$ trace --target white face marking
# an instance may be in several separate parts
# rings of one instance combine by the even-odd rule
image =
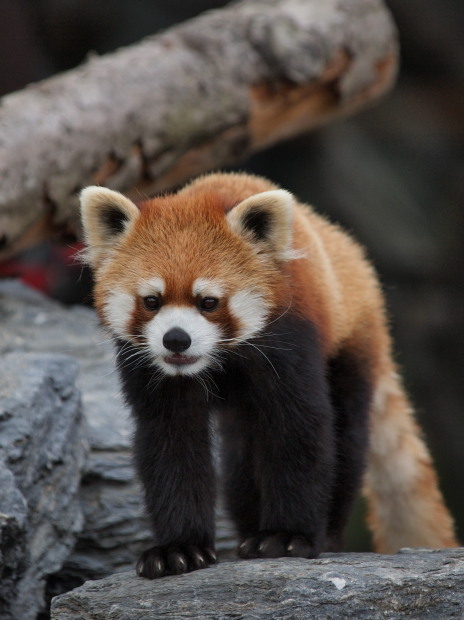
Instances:
[[[142,281],[138,288],[138,293],[141,297],[145,297],[151,295],[163,295],[165,291],[165,283],[163,279],[159,277],[152,277],[152,278]]]
[[[220,329],[213,323],[209,321],[195,308],[185,306],[173,306],[169,305],[164,307],[145,325],[144,332],[145,336],[156,365],[168,375],[192,375],[196,374],[208,366],[213,352],[221,336]],[[195,362],[183,365],[178,365],[166,362],[166,358],[172,356],[172,352],[163,346],[163,337],[170,330],[176,327],[182,329],[190,336],[191,345],[183,354],[188,357],[199,358]]]
[[[224,289],[221,283],[213,279],[203,278],[197,278],[193,284],[192,291],[194,297],[198,296],[209,297],[207,296],[218,298],[222,297],[224,293]]]
[[[229,303],[229,309],[235,317],[240,322],[241,326],[239,337],[243,339],[247,339],[256,334],[264,327],[268,312],[268,308],[266,302],[260,294],[250,289],[244,289],[231,296]]]
[[[119,289],[115,289],[109,294],[108,298],[103,307],[103,313],[107,321],[112,329],[118,336],[128,338],[129,334],[128,328],[135,306],[135,302],[133,296]]]

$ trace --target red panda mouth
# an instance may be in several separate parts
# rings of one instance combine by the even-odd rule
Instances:
[[[174,353],[170,355],[163,358],[166,363],[177,365],[185,365],[192,364],[198,361],[199,357],[189,356],[179,353]]]

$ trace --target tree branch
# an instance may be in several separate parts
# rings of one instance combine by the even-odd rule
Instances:
[[[85,185],[98,183],[139,195],[169,188],[196,174],[233,163],[280,140],[294,136],[341,116],[353,113],[387,91],[393,83],[397,65],[397,44],[395,27],[381,0],[246,0],[209,13],[107,56],[91,58],[85,65],[0,99],[0,242],[4,256],[60,229],[78,230],[77,191]]]

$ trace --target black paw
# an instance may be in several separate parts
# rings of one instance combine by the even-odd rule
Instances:
[[[136,572],[138,576],[152,579],[169,575],[175,575],[201,569],[217,562],[216,554],[213,549],[194,546],[178,546],[174,545],[170,546],[155,546],[143,552],[136,565]]]
[[[313,558],[317,557],[318,553],[310,543],[306,537],[285,532],[258,532],[258,533],[245,539],[240,545],[238,551],[239,557],[247,559],[256,558],[298,557],[309,558]]]

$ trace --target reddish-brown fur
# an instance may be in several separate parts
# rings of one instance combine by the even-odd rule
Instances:
[[[185,297],[185,291],[191,291],[192,284],[200,273],[203,277],[217,278],[228,285],[232,291],[242,285],[242,274],[246,273],[250,285],[259,284],[271,305],[276,306],[282,301],[283,278],[279,270],[271,264],[265,265],[250,252],[244,252],[244,242],[228,230],[223,213],[241,200],[242,193],[230,196],[231,200],[227,201],[206,188],[204,192],[191,194],[186,190],[174,196],[158,198],[140,203],[141,215],[117,256],[102,272],[95,285],[95,304],[100,313],[113,282],[117,282],[124,290],[133,291],[140,279],[152,277],[152,266],[156,264],[156,273],[166,281],[166,288],[169,293],[165,303],[192,304],[192,297]],[[231,323],[235,320],[226,311],[213,316],[211,320]],[[139,321],[143,321],[145,314],[142,308],[134,319],[134,325]],[[128,270],[125,255],[127,247],[133,260]]]
[[[256,285],[262,292],[269,306],[276,309],[291,306],[296,313],[317,325],[321,345],[327,360],[342,348],[353,351],[369,362],[375,395],[370,414],[370,444],[364,489],[369,503],[369,519],[377,551],[392,552],[403,546],[456,547],[452,520],[443,502],[432,463],[399,380],[392,357],[383,299],[375,273],[360,247],[348,235],[306,206],[297,203],[294,208],[293,249],[302,256],[283,265],[258,259],[248,248],[246,242],[228,229],[224,213],[250,196],[277,188],[269,182],[252,176],[215,174],[200,178],[176,194],[145,201],[139,205],[141,215],[110,262],[94,266],[97,273],[95,300],[104,321],[103,308],[108,292],[115,283],[131,293],[141,278],[153,276],[152,266],[156,264],[156,274],[165,279],[169,295],[165,303],[190,304],[194,301],[185,296],[198,276],[220,279],[231,291],[239,288],[245,273],[250,285]],[[236,319],[225,308],[210,319],[227,326],[227,333],[237,333]],[[151,315],[139,304],[133,316],[132,333]],[[129,269],[125,258],[130,254],[132,261]]]

